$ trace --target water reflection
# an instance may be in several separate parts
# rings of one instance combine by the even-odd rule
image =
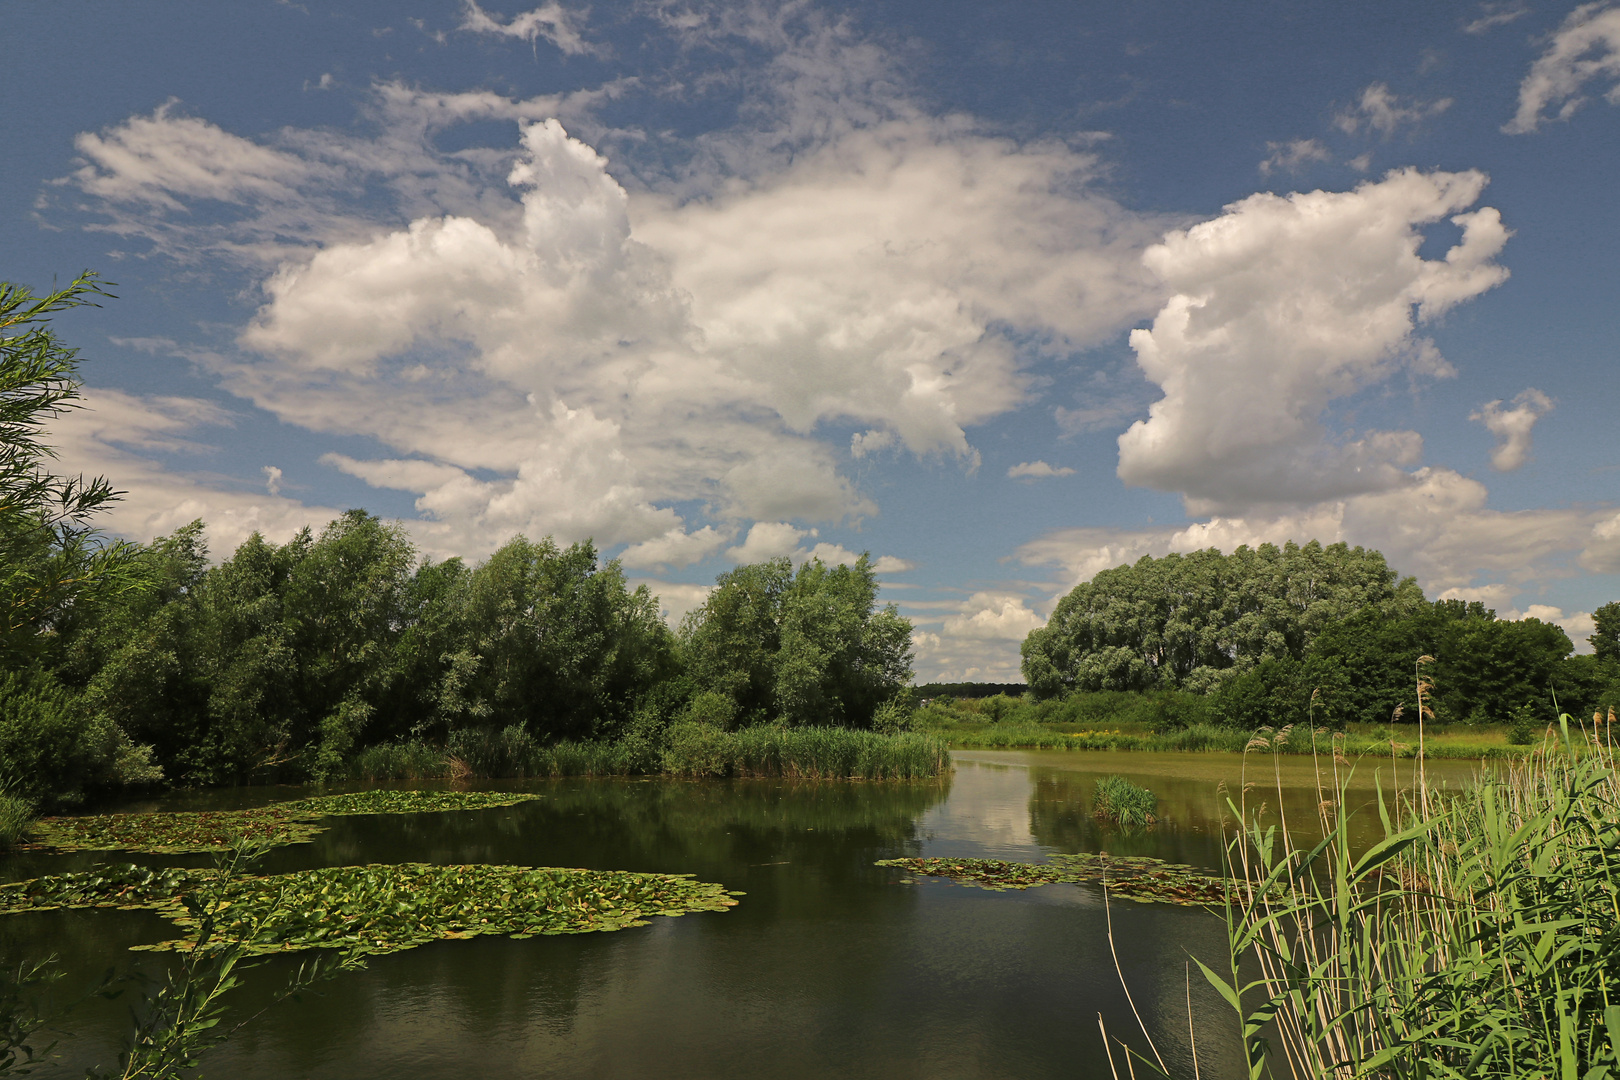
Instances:
[[[1063,885],[995,894],[930,878],[908,886],[873,861],[903,855],[956,855],[1033,860],[1052,850],[1144,854],[1211,867],[1220,865],[1221,782],[1240,784],[1232,762],[1216,755],[961,753],[952,779],[916,784],[558,780],[525,785],[544,797],[515,807],[471,813],[339,818],[313,843],[274,850],[265,872],[364,862],[481,862],[690,873],[747,893],[731,912],[695,914],[611,934],[444,942],[375,960],[369,970],[328,984],[322,997],[273,1010],[207,1061],[208,1074],[248,1078],[537,1076],[782,1077],[1042,1077],[1107,1075],[1096,1018],[1121,1035],[1135,1030],[1106,934],[1111,916],[1119,963],[1172,1068],[1191,1074],[1186,1022],[1189,952],[1215,962],[1224,948],[1220,920],[1199,910],[1120,903],[1106,910],[1095,888]],[[80,987],[111,964],[163,963],[126,947],[168,936],[167,924],[142,912],[70,911],[0,918],[0,951],[6,960],[55,951]],[[1106,772],[1118,772],[1160,794],[1165,823],[1130,836],[1100,826],[1090,814],[1091,785]],[[76,1013],[57,1053],[62,1076],[113,1060],[127,1004],[95,1002]],[[1238,1074],[1224,1012],[1193,975],[1194,1012],[1222,1028],[1198,1031],[1199,1061],[1206,1078]],[[82,867],[91,857],[32,855],[0,861],[0,874],[12,878]],[[237,1014],[253,1011],[297,963],[282,957],[253,973]],[[170,809],[235,806],[301,791],[197,793],[165,802]],[[1310,807],[1308,779],[1288,762],[1283,805],[1290,817]],[[206,859],[187,856],[137,861],[198,864]]]

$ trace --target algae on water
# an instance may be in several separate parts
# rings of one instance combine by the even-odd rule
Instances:
[[[905,858],[881,860],[876,865],[896,867],[916,875],[943,877],[990,890],[1023,889],[1054,883],[1102,884],[1111,896],[1142,902],[1157,902],[1189,906],[1225,904],[1226,881],[1188,866],[1146,857],[1127,857],[1085,853],[1072,855],[1054,854],[1051,862],[1041,864],[970,858]]]

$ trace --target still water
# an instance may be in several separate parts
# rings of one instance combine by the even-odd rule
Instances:
[[[1292,831],[1309,832],[1318,799],[1310,760],[1283,759],[1279,776],[1229,755],[962,751],[949,778],[916,784],[564,780],[512,785],[545,797],[513,808],[444,814],[332,818],[315,842],[271,851],[260,872],[374,862],[484,863],[686,873],[747,893],[731,911],[655,919],[648,927],[574,936],[446,941],[381,958],[259,1018],[203,1061],[206,1076],[239,1078],[698,1077],[1108,1077],[1099,1024],[1142,1045],[1119,972],[1172,1072],[1192,1076],[1188,994],[1203,1077],[1239,1076],[1229,1017],[1188,961],[1224,962],[1222,921],[1203,910],[1104,901],[1095,886],[1055,885],[1000,894],[929,878],[910,885],[875,860],[913,854],[1040,861],[1047,852],[1108,851],[1220,868],[1223,801],[1257,780],[1248,800],[1282,808]],[[158,971],[162,959],[126,948],[171,937],[166,923],[146,911],[79,910],[0,917],[0,958],[58,954],[70,975],[58,986],[67,997],[112,965]],[[62,1076],[116,1061],[128,1003],[96,1001],[75,1010],[53,1057]],[[1092,784],[1114,771],[1157,792],[1164,822],[1132,836],[1101,826],[1089,815]],[[306,795],[285,788],[182,794],[137,809],[225,809]],[[249,973],[232,1016],[252,1014],[298,961],[281,957]],[[0,862],[6,880],[87,867],[99,856],[20,854]],[[1469,763],[1431,763],[1429,780],[1457,784],[1473,771]],[[1363,765],[1350,801],[1374,799],[1374,765]],[[113,856],[154,865],[206,865],[206,857]]]

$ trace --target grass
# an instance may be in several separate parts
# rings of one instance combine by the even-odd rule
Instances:
[[[1156,822],[1157,797],[1152,791],[1134,784],[1119,775],[1110,775],[1097,779],[1094,790],[1093,813],[1096,817],[1127,828],[1150,825]]]
[[[1198,965],[1232,1010],[1229,1017],[1251,1077],[1551,1077],[1613,1080],[1620,1072],[1620,873],[1620,772],[1608,725],[1582,732],[1566,717],[1527,759],[1496,765],[1463,793],[1434,790],[1421,782],[1407,795],[1377,802],[1384,837],[1368,850],[1353,848],[1345,789],[1349,765],[1341,754],[1324,761],[1325,786],[1317,809],[1323,842],[1308,849],[1293,845],[1286,821],[1263,827],[1246,791],[1230,806],[1240,826],[1228,848],[1230,891],[1225,905],[1229,958],[1223,972]],[[1127,1050],[1151,1075],[1169,1075],[1150,1038],[1146,1052]],[[1193,1029],[1212,1020],[1188,1016]]]
[[[0,788],[0,850],[6,850],[20,843],[30,832],[36,819],[34,805],[31,801]]]
[[[402,743],[385,743],[364,748],[348,763],[348,777],[354,780],[377,781],[430,779],[447,777],[451,770],[445,751],[419,741]]]

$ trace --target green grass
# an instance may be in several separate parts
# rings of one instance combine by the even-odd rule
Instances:
[[[35,821],[35,808],[32,802],[19,796],[0,791],[0,850],[6,850],[21,842],[30,831]]]
[[[1313,746],[1311,729],[1297,725],[1278,732],[1264,727],[1256,733],[1198,722],[1181,729],[1157,732],[1142,727],[1130,728],[1124,725],[1108,728],[1072,730],[1046,725],[958,725],[952,728],[934,730],[954,749],[1050,749],[1152,751],[1198,751],[1243,752],[1256,738],[1265,740],[1267,749],[1293,754],[1332,752],[1336,733],[1318,728]],[[1501,731],[1460,727],[1424,732],[1423,749],[1428,758],[1503,759],[1523,757],[1531,752],[1532,747],[1511,745]],[[1340,752],[1348,756],[1392,756],[1407,759],[1417,756],[1419,737],[1415,726],[1404,725],[1381,733],[1370,725],[1362,732],[1355,724],[1336,741]]]
[[[1157,796],[1151,791],[1134,784],[1119,775],[1110,775],[1097,779],[1094,790],[1093,812],[1096,817],[1124,827],[1136,827],[1150,825],[1156,821],[1157,807]]]
[[[444,751],[419,741],[404,743],[387,743],[367,747],[357,753],[348,765],[349,779],[372,781],[432,779],[448,776],[450,767]]]

